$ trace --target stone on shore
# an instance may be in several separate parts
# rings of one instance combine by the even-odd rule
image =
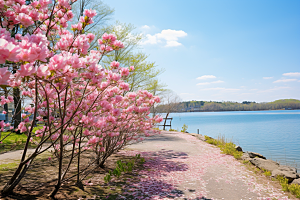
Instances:
[[[265,159],[267,158],[262,155],[258,153],[252,152],[247,152],[250,158],[254,158],[258,157],[259,158]]]
[[[238,151],[243,152],[242,148],[239,146],[237,146],[234,148]]]
[[[282,176],[283,177],[289,180],[288,181],[290,184],[295,178],[296,180],[298,176],[297,173],[297,169],[293,167],[285,166],[280,166],[280,167],[272,171],[272,177]]]
[[[251,159],[248,153],[246,152],[247,153],[243,153],[243,155],[241,157],[242,160],[246,160],[247,161],[251,160]]]
[[[300,185],[300,178],[296,178],[298,179],[294,179],[291,184],[296,184]]]
[[[257,167],[261,169],[263,169],[267,170],[271,172],[274,172],[272,171],[279,168],[279,163],[276,162],[271,160],[268,160],[260,158],[253,158],[249,160],[251,161],[250,162]]]

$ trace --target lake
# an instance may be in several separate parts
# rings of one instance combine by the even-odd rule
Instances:
[[[179,132],[184,124],[188,125],[188,132],[193,133],[197,133],[197,129],[199,129],[200,134],[209,136],[215,138],[219,136],[223,136],[243,148],[243,151],[251,151],[259,153],[270,159],[278,162],[283,165],[287,165],[295,167],[300,170],[300,110],[274,110],[270,111],[243,111],[221,112],[200,112],[178,113],[171,113],[168,117],[173,117],[172,124],[172,129],[177,129]]]

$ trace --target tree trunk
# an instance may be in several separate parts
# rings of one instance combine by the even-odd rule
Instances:
[[[164,125],[163,126],[163,130],[165,130],[166,123],[169,113],[170,112],[168,112],[165,118]]]
[[[14,105],[14,114],[13,118],[14,128],[15,129],[17,128],[21,121],[21,106],[20,89],[18,88],[13,88]],[[18,134],[20,134],[20,131],[18,131]]]
[[[54,189],[49,195],[50,198],[55,199],[55,195],[56,195],[61,185],[60,183],[56,185]]]
[[[80,161],[81,147],[82,132],[82,128],[80,131],[80,134],[79,144],[78,151],[78,156],[77,171],[77,184],[78,184],[82,183],[80,181]]]
[[[59,160],[58,176],[58,180],[56,185],[55,186],[54,190],[50,193],[49,197],[53,198],[54,199],[55,199],[55,195],[56,195],[58,191],[61,186],[62,180],[62,173],[63,167],[62,169],[63,159],[63,149],[64,151],[63,146],[63,131],[62,129],[59,137],[60,141],[60,145]],[[64,121],[64,119],[61,120]]]
[[[103,169],[104,167],[105,160],[103,160],[99,163],[99,167]]]
[[[31,161],[28,162],[30,163],[25,164],[24,168],[22,164],[21,163],[11,179],[10,180],[4,187],[1,191],[1,194],[4,196],[6,196],[12,193],[13,191],[13,190],[22,179],[26,173],[30,165]]]
[[[6,102],[4,105],[4,111],[6,111],[5,118],[5,122],[8,123],[8,105]],[[8,92],[6,87],[2,88],[4,89],[5,97],[6,99],[8,96]]]

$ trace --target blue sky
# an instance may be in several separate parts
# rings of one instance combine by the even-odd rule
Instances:
[[[209,1],[195,0],[184,1],[174,0],[165,0],[161,1],[155,0],[148,1],[134,0],[103,0],[107,5],[116,10],[113,19],[125,23],[131,23],[136,26],[136,31],[145,34],[145,39],[141,46],[144,52],[149,55],[149,61],[155,61],[159,68],[164,68],[165,72],[159,76],[160,80],[168,85],[168,88],[176,92],[184,100],[241,101],[245,100],[263,102],[286,98],[300,99],[300,0],[283,1],[271,0],[252,0],[245,1],[213,0]]]

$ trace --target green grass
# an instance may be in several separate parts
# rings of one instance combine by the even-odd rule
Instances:
[[[0,164],[0,173],[2,171],[6,171],[15,170],[18,165],[18,163],[16,162],[12,163],[4,164]]]
[[[0,153],[9,152],[7,151],[15,150],[19,150],[24,148],[27,138],[28,137],[24,134],[17,134],[13,132],[1,132],[0,142],[3,138],[5,138],[0,145]],[[33,132],[42,128],[44,126],[38,126],[33,129]],[[29,148],[31,147],[35,147],[35,145],[31,143],[29,144]],[[10,136],[7,136],[8,135]]]
[[[225,154],[234,156],[236,159],[240,159],[243,154],[243,153],[236,150],[235,147],[236,145],[230,141],[227,141],[224,136],[219,136],[218,139],[209,138],[211,137],[205,135],[206,142],[210,144],[212,144],[219,147],[222,152],[223,153]]]
[[[27,136],[24,134],[19,134],[7,132],[2,132],[1,135],[0,141],[1,140],[8,135],[10,135],[2,141],[2,144],[6,144],[10,145],[18,142],[25,143],[27,139]]]
[[[265,169],[261,169],[265,172],[263,174],[266,176],[271,176],[273,174],[271,172]]]
[[[280,176],[277,176],[277,181],[278,179],[282,187],[282,189],[283,191],[290,192],[298,198],[300,198],[300,185],[296,184],[288,184],[288,179],[285,178]]]

